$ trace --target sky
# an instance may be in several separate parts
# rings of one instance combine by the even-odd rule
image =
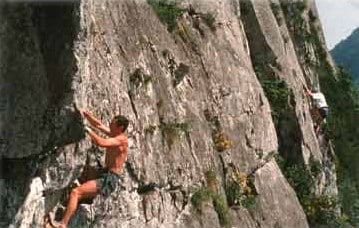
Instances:
[[[359,26],[359,0],[315,0],[319,12],[320,20],[321,20],[328,48],[331,49],[338,43],[342,40],[349,36],[353,30]]]

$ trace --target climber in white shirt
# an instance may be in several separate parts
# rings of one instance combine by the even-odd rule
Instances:
[[[318,91],[318,89],[314,87],[312,90],[307,90],[307,94],[311,99],[311,103],[312,109],[311,111],[312,115],[313,115],[318,118],[318,120],[315,126],[315,133],[318,135],[321,124],[324,122],[329,113],[329,108],[325,98],[324,94]]]

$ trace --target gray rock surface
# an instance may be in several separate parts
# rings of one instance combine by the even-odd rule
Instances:
[[[4,141],[8,142],[1,152],[3,172],[0,181],[0,217],[5,227],[39,227],[44,225],[44,217],[53,208],[66,203],[67,193],[73,181],[80,176],[85,164],[96,165],[96,153],[103,161],[104,151],[93,146],[89,138],[85,136],[82,122],[76,114],[73,105],[90,110],[107,124],[116,113],[126,115],[131,121],[128,131],[129,141],[129,152],[119,187],[110,197],[97,196],[91,204],[81,204],[69,227],[221,227],[221,221],[215,203],[205,201],[199,212],[190,202],[195,191],[206,186],[206,172],[213,169],[217,180],[217,193],[227,198],[225,188],[231,176],[237,173],[246,173],[253,181],[253,191],[257,193],[255,209],[239,206],[229,207],[230,227],[308,227],[305,215],[295,193],[279,169],[273,157],[278,148],[278,138],[288,138],[286,148],[307,165],[311,157],[330,167],[315,187],[320,192],[336,193],[335,165],[323,155],[332,150],[328,145],[321,149],[313,131],[308,103],[302,90],[306,80],[295,50],[295,41],[291,39],[285,23],[279,25],[268,1],[178,1],[177,6],[189,10],[177,19],[177,29],[170,33],[147,2],[138,0],[114,1],[107,0],[101,1],[89,0],[78,3],[44,4],[37,3],[0,5],[2,26],[0,32],[1,47],[0,68],[1,95],[7,89],[6,107],[0,113]],[[267,64],[274,58],[281,69],[274,69],[277,76],[285,81],[295,96],[290,122],[295,124],[295,128],[282,128],[278,137],[272,119],[270,106],[254,69],[254,61],[264,55]],[[220,131],[231,144],[222,150],[218,148],[214,134]],[[207,25],[202,15],[215,16],[215,22]],[[243,7],[249,7],[249,15],[243,15]],[[151,189],[145,192],[140,190],[145,186]],[[323,188],[330,182],[330,190]]]

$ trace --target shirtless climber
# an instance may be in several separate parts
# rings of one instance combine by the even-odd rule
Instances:
[[[326,101],[324,94],[318,91],[318,89],[314,87],[312,90],[307,90],[307,94],[310,99],[311,97],[312,108],[311,112],[313,116],[317,118],[317,120],[315,126],[315,131],[316,135],[318,135],[320,128],[321,125],[325,120],[329,113],[329,108]]]
[[[50,221],[53,227],[66,228],[72,216],[76,210],[79,200],[86,198],[92,198],[99,194],[108,195],[113,191],[114,191],[119,180],[119,175],[126,158],[128,142],[125,132],[129,123],[128,119],[121,115],[114,117],[111,122],[109,128],[103,124],[87,110],[81,110],[80,112],[89,122],[93,126],[108,136],[108,138],[103,138],[86,126],[86,131],[91,138],[98,146],[106,148],[105,165],[105,170],[98,179],[90,180],[77,187],[72,189],[66,210],[64,216],[60,222],[55,221],[55,217],[54,213],[50,213]]]

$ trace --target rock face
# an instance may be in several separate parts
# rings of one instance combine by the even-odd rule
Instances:
[[[314,188],[318,195],[328,192],[332,195],[337,195],[335,167],[330,158],[332,150],[329,143],[320,143],[314,133],[308,102],[302,88],[315,77],[301,62],[298,43],[292,36],[289,25],[291,18],[279,8],[276,12],[273,7],[284,3],[273,1],[207,1],[185,0],[162,5],[154,1],[127,0],[123,1],[100,1],[90,0],[77,3],[17,3],[0,5],[2,26],[0,32],[1,53],[0,58],[0,98],[2,175],[0,181],[0,219],[4,227],[43,227],[45,215],[60,203],[66,205],[67,194],[72,182],[80,176],[86,165],[96,166],[97,157],[104,158],[104,151],[93,145],[83,130],[83,124],[73,106],[88,109],[106,123],[117,114],[126,115],[131,121],[128,131],[129,141],[129,152],[119,187],[110,197],[97,196],[91,204],[81,204],[69,227],[308,227],[307,218],[294,191],[280,170],[273,156],[278,151],[287,159],[308,165],[313,159],[328,168],[320,174]],[[261,83],[263,79],[279,79],[285,82],[290,93],[286,118],[274,124],[272,118],[274,103],[269,103]],[[229,186],[240,186],[237,175],[253,193],[240,193],[245,196],[254,195],[256,202],[254,207],[246,207],[231,199],[242,195],[230,195]],[[199,209],[193,202],[197,192],[208,188],[216,195],[200,203]],[[179,13],[177,18],[165,17],[165,24],[158,8],[164,6]]]

